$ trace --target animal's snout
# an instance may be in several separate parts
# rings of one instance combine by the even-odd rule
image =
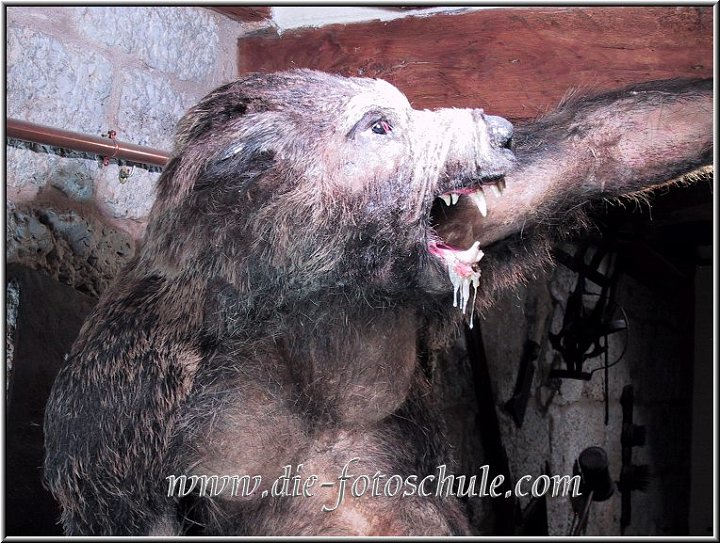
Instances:
[[[489,138],[493,146],[503,148],[510,148],[513,132],[513,127],[511,123],[502,117],[489,115],[484,115],[488,131]]]

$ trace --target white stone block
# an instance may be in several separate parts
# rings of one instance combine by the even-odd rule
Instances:
[[[116,127],[118,139],[167,151],[172,151],[177,122],[191,105],[197,101],[197,97],[176,91],[169,80],[155,77],[151,72],[139,71],[125,71],[120,78],[121,87]]]
[[[64,43],[57,38],[24,26],[9,26],[7,34],[7,116],[60,128],[99,134],[104,127],[113,81],[113,68],[109,61],[90,49]]]
[[[159,7],[106,7],[91,7],[83,9],[78,19],[78,31],[89,40],[93,40],[137,58],[149,67],[168,73],[181,80],[201,82],[209,77],[215,69],[218,46],[217,24],[212,14],[203,8],[175,6]]]
[[[138,167],[134,169],[132,175],[121,183],[119,176],[119,167],[115,164],[111,164],[104,168],[101,175],[96,184],[97,195],[99,199],[114,218],[141,221],[146,219],[152,207],[154,201],[157,182],[160,174]]]

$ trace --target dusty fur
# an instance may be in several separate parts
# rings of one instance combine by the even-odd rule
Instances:
[[[460,314],[452,305],[453,291],[445,263],[428,251],[430,239],[459,240],[466,234],[485,241],[478,306],[486,306],[500,290],[516,284],[549,259],[553,242],[572,229],[587,224],[583,209],[588,201],[624,194],[692,170],[707,157],[707,144],[696,139],[692,122],[671,142],[681,150],[666,160],[644,159],[643,138],[623,137],[619,117],[656,115],[661,106],[628,93],[567,102],[558,113],[518,130],[513,158],[508,122],[476,110],[414,111],[399,90],[384,82],[301,70],[277,74],[251,74],[217,89],[190,110],[179,124],[176,151],[159,180],[159,192],[141,250],[106,292],[84,326],[53,389],[46,412],[46,483],[63,507],[62,520],[67,535],[444,535],[473,533],[462,504],[452,497],[408,495],[349,497],[330,513],[321,509],[335,501],[338,487],[317,489],[314,497],[261,498],[285,465],[303,466],[303,473],[334,482],[352,458],[351,475],[381,473],[403,477],[431,475],[441,465],[454,466],[435,407],[439,401],[419,363],[420,337],[437,346],[443,344],[431,332],[456,329]],[[260,475],[263,481],[255,495],[168,495],[168,475]],[[431,214],[437,196],[494,182],[505,175],[507,190],[483,219],[471,205],[458,205],[458,215],[436,220]],[[700,92],[671,83],[654,87],[675,95]],[[618,160],[624,161],[622,176],[611,175]],[[678,140],[685,132],[694,145]]]

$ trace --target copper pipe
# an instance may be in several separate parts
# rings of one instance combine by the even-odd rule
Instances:
[[[6,122],[6,137],[71,150],[94,154],[104,157],[114,158],[142,164],[157,166],[164,166],[169,158],[169,153],[162,151],[129,143],[126,143],[113,139],[73,132],[36,124],[16,119],[8,118]]]

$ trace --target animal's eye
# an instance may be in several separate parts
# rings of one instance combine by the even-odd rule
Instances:
[[[372,132],[376,134],[383,135],[390,133],[392,131],[392,127],[387,120],[383,119],[377,121],[373,124],[371,128]]]

